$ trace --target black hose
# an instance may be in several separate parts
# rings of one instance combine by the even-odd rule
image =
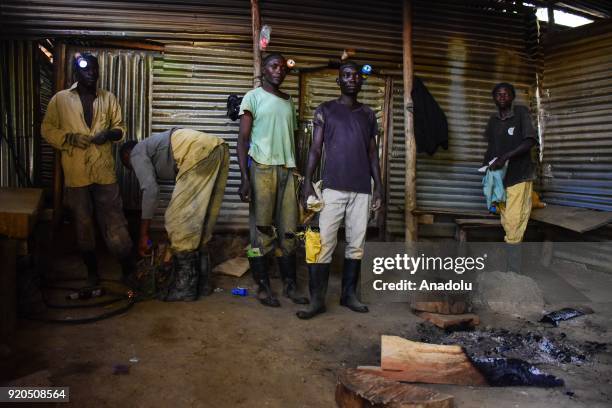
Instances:
[[[136,303],[136,294],[131,290],[119,294],[115,292],[107,290],[107,293],[114,294],[115,297],[103,301],[78,305],[62,305],[51,303],[44,294],[44,289],[59,290],[78,291],[78,288],[54,286],[41,287],[41,291],[43,302],[46,306],[52,309],[72,309],[89,308],[107,306],[123,300],[127,300],[126,304],[113,310],[91,317],[76,319],[56,319],[32,316],[23,316],[29,320],[47,323],[72,324],[85,324],[99,321],[125,313]]]

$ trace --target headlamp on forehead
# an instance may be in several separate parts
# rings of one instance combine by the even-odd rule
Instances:
[[[78,52],[74,54],[74,65],[76,69],[84,69],[88,67],[90,63],[86,57],[86,56]]]
[[[288,59],[286,62],[287,67],[290,69],[294,68],[296,64],[296,62],[292,59]]]
[[[361,69],[361,71],[362,75],[367,76],[371,74],[372,72],[372,66],[368,64],[364,64]]]
[[[83,57],[81,56],[77,58],[76,62],[78,67],[82,69],[86,69],[89,64],[87,60]]]

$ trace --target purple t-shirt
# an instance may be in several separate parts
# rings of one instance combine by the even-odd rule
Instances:
[[[372,109],[363,104],[353,110],[336,100],[331,100],[320,105],[315,111],[313,124],[322,128],[325,148],[325,160],[323,172],[323,188],[330,188],[336,190],[371,194],[371,175],[369,153],[370,140],[377,135],[377,126],[376,115]]]

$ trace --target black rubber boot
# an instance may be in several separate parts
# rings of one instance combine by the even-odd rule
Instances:
[[[98,272],[97,259],[96,255],[94,251],[87,251],[82,253],[82,258],[86,266],[87,270],[87,286],[98,286],[100,281]]]
[[[265,297],[259,297],[259,300],[263,305],[271,307],[280,307],[280,303],[274,294],[271,288],[266,259],[263,255],[259,257],[250,257],[248,258],[252,275],[255,282],[258,286],[258,295],[265,294]]]
[[[342,278],[342,291],[340,304],[356,312],[363,313],[367,313],[369,310],[367,306],[360,302],[357,298],[356,292],[360,271],[361,260],[357,259],[351,259],[345,258],[344,263],[344,268]]]
[[[326,311],[325,300],[327,292],[330,268],[330,264],[308,264],[309,276],[310,307],[308,309],[299,311],[296,314],[299,319],[309,319]]]
[[[198,297],[208,296],[212,293],[211,276],[211,270],[210,257],[208,252],[201,251],[199,254],[199,270],[198,293]]]
[[[193,301],[197,299],[197,295],[199,272],[199,259],[197,251],[190,251],[186,252],[178,252],[174,254],[174,282],[171,284],[167,294],[161,299],[165,301]]]
[[[134,280],[134,275],[136,271],[136,265],[133,257],[128,255],[124,258],[120,259],[121,273],[121,281],[128,286],[133,286]]]
[[[304,297],[300,297],[297,293],[296,261],[296,257],[295,254],[289,256],[277,257],[278,268],[284,285],[283,294],[286,298],[287,297],[297,304],[307,304],[309,303],[308,299]]]
[[[510,244],[506,243],[506,258],[507,264],[506,271],[521,274],[522,270],[522,249],[520,243],[514,244]]]

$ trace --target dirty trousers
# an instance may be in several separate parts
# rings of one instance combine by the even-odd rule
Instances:
[[[168,234],[173,252],[194,251],[200,247],[204,249],[211,237],[221,206],[229,169],[229,147],[224,143],[214,148],[207,157],[201,160],[177,179],[170,203],[165,213],[165,227]],[[191,154],[201,154],[197,150]]]
[[[130,254],[132,247],[132,242],[127,227],[127,222],[123,212],[123,204],[117,182],[112,184],[93,184],[82,187],[65,187],[64,203],[72,210],[77,238],[77,245],[80,251],[93,251],[95,247],[95,230],[93,218],[94,208],[97,221],[107,246],[111,253],[120,258],[124,258]]]
[[[298,214],[296,194],[296,186],[293,169],[278,165],[266,165],[252,161],[250,168],[251,199],[249,209],[250,244],[249,249],[250,256],[262,256],[270,252],[276,247],[276,256],[288,256],[293,254],[296,248],[295,235],[297,224]]]
[[[532,205],[532,201],[533,181],[527,181],[506,188],[506,201],[505,205],[500,205],[501,222],[505,232],[505,243],[514,244],[522,242],[523,238],[530,216]]]
[[[335,190],[327,188],[322,193],[324,205],[319,217],[319,223],[321,243],[321,250],[316,263],[331,263],[333,253],[337,244],[337,233],[344,219],[346,244],[345,251],[345,258],[352,259],[362,259],[365,242],[371,198],[369,194]]]

